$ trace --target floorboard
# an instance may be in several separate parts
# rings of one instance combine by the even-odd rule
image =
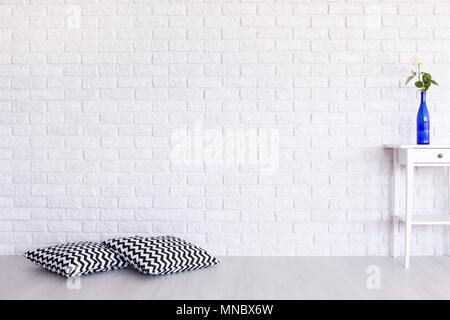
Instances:
[[[80,290],[69,289],[64,278],[53,274],[19,256],[0,256],[0,299],[215,299],[378,299],[450,299],[450,257],[412,257],[410,269],[404,270],[401,261],[388,257],[220,257],[221,264],[210,268],[170,275],[154,277],[143,275],[131,269],[106,272],[88,275],[80,278]],[[367,268],[372,265],[379,266],[381,289],[369,289],[366,284],[367,278]]]

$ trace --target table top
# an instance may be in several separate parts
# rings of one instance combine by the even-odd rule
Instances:
[[[411,144],[387,144],[383,147],[390,149],[444,149],[449,148],[450,150],[450,144],[448,145],[435,145],[431,144],[427,145]]]

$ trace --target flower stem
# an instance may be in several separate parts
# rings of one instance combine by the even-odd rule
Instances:
[[[422,90],[423,92],[424,87],[423,80],[422,82],[421,76],[420,63],[416,66],[418,66],[418,75],[419,81],[421,81],[423,85],[422,88],[421,92]]]

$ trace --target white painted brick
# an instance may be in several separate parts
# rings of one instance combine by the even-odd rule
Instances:
[[[326,15],[328,12],[328,6],[327,4],[315,3],[310,4],[308,3],[294,3],[293,10],[294,8],[294,14],[297,15],[308,15],[315,14],[319,15],[321,14]]]
[[[191,29],[187,31],[187,37],[188,39],[201,40],[217,40],[221,39],[221,33],[220,29]],[[226,38],[225,34],[225,30],[224,33],[223,37]],[[236,38],[231,38],[234,39]]]
[[[196,221],[202,221],[206,219],[202,210],[188,209],[174,209],[170,211],[170,219],[173,221],[191,221],[189,222]]]
[[[398,17],[394,16],[385,16],[382,18],[382,22],[384,26],[393,27],[414,27],[416,24],[416,19],[415,17],[403,16],[400,20]]]
[[[241,235],[238,233],[212,233],[207,235],[207,241],[216,244],[239,244],[241,241]]]
[[[149,209],[139,209],[141,210],[137,210],[134,214],[135,219],[139,221],[139,220],[158,221],[165,221],[169,220],[170,215],[170,211],[165,211]],[[132,215],[128,217],[127,218],[126,216],[127,220],[134,220]],[[119,216],[117,220],[122,220],[120,216]],[[123,211],[119,211],[119,213],[121,212]]]
[[[64,222],[49,222],[48,227],[49,232],[81,232],[82,230],[82,225],[80,222],[66,221]]]
[[[147,233],[151,231],[152,230],[152,226],[150,223],[146,223],[141,221],[139,222],[119,222],[118,225],[118,230],[119,232],[128,233]]]
[[[83,232],[92,233],[116,233],[118,229],[116,223],[114,222],[87,222],[83,223]]]
[[[185,208],[187,205],[186,203],[186,199],[178,198],[155,198],[153,202],[153,204],[154,208],[173,209],[181,208]]]
[[[258,244],[245,245],[240,244],[240,245],[236,246],[238,245],[229,246],[228,249],[227,254],[233,256],[237,255],[238,256],[257,256],[261,255],[262,251],[260,245]]]
[[[276,20],[276,25],[282,27],[309,27],[311,24],[311,18],[307,16],[284,16],[282,17],[277,17]],[[294,28],[294,33],[296,33],[296,31]]]
[[[301,223],[294,223],[293,228],[294,228],[294,232],[299,233],[317,233],[319,232],[324,233],[328,232],[328,223],[326,222],[313,222],[305,223],[307,222],[303,222]]]
[[[345,17],[337,16],[313,16],[312,19],[312,27],[343,27],[345,24]]]
[[[96,209],[89,209],[85,210],[81,213],[77,210],[69,210],[71,209],[67,210],[67,218],[70,220],[92,221],[95,221],[99,220],[100,214],[100,210]],[[59,210],[55,212],[62,211],[64,210]]]
[[[187,6],[187,15],[212,16],[219,15],[221,14],[221,6],[217,4],[194,4],[192,5]]]
[[[283,222],[264,222],[260,224],[259,228],[262,233],[291,233],[293,229],[292,224],[293,223]]]
[[[34,233],[32,237],[33,243],[37,244],[38,245],[43,244],[48,245],[52,245],[65,242],[65,236],[63,233],[57,234],[59,233]]]
[[[295,256],[295,248],[292,244],[291,246],[287,245],[277,245],[269,246],[271,245],[267,245],[263,247],[262,252],[263,255],[278,256]]]
[[[228,16],[220,17],[216,16],[210,17],[206,16],[204,20],[205,21],[204,23],[206,27],[220,27],[224,28],[229,27],[235,27],[239,26],[240,22],[240,21],[239,17],[234,17]]]
[[[43,232],[47,231],[47,226],[46,222],[38,221],[32,221],[28,222],[14,222],[13,225],[13,230],[17,232],[17,231],[22,232]]]
[[[188,232],[211,233],[217,232],[221,232],[222,230],[222,224],[219,222],[197,222],[195,223],[188,223]]]
[[[348,239],[346,234],[337,234],[319,233],[314,235],[314,242],[319,245],[322,245],[330,243],[333,245],[337,244],[339,245],[343,244],[348,243]]]
[[[73,209],[80,208],[82,207],[82,203],[81,199],[77,198],[61,197],[52,197],[48,199],[46,203],[47,207],[52,208],[60,208]],[[44,205],[43,205],[38,204],[35,206],[44,207]],[[41,200],[41,202],[45,202],[43,201]]]
[[[246,16],[241,18],[241,22],[242,26],[247,27],[263,27],[274,26],[275,24],[275,18],[273,17],[259,16]]]

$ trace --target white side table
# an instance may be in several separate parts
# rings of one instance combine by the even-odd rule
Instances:
[[[395,258],[398,254],[397,249],[399,223],[405,223],[405,237],[404,264],[405,268],[409,267],[411,244],[411,230],[413,225],[450,225],[450,215],[429,214],[425,215],[417,215],[413,214],[414,198],[414,168],[424,166],[430,167],[441,166],[447,168],[449,186],[448,190],[449,198],[449,210],[450,208],[450,145],[385,145],[385,148],[393,149],[393,160],[394,182],[393,187],[394,191],[393,202],[393,255]],[[406,213],[400,214],[400,173],[402,168],[406,168]],[[450,244],[450,235],[449,237],[449,246]]]

